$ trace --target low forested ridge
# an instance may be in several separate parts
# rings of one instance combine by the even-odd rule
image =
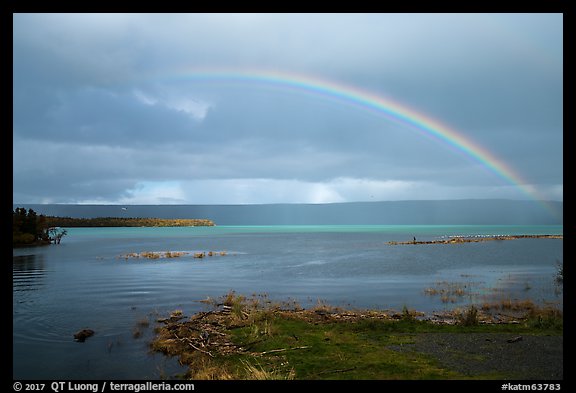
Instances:
[[[67,234],[66,227],[179,227],[202,226],[215,226],[214,221],[206,219],[171,219],[149,218],[109,217],[85,218],[77,218],[39,215],[32,209],[27,209],[20,207],[16,207],[13,212],[13,246],[19,246],[40,245],[53,243],[60,244],[62,237]]]
[[[215,226],[214,222],[207,219],[172,219],[150,218],[107,217],[87,218],[55,217],[48,216],[45,219],[49,226],[60,227],[177,227],[200,226]]]

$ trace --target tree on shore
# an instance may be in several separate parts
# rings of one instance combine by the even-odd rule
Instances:
[[[65,229],[50,227],[44,215],[39,215],[32,209],[27,209],[18,207],[13,212],[13,245],[49,244],[53,242],[55,244],[60,244],[62,237],[67,234]]]
[[[55,244],[60,244],[62,237],[66,235],[67,233],[66,229],[64,229],[57,227],[52,227],[48,229],[49,237],[50,241],[54,243]]]

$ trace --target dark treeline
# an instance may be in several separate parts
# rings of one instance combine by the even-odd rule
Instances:
[[[52,243],[59,244],[62,238],[68,232],[61,227],[178,227],[201,226],[215,226],[214,221],[206,219],[172,219],[150,218],[110,217],[84,218],[75,218],[39,215],[31,208],[27,209],[20,207],[16,207],[13,212],[13,246],[39,245]]]
[[[19,207],[13,210],[13,246],[30,245],[40,245],[53,243],[57,245],[66,234],[66,230],[51,224],[50,220],[45,215],[39,215],[32,209],[27,209]]]
[[[171,219],[149,218],[110,217],[84,218],[58,217],[48,216],[45,219],[49,226],[56,227],[177,227],[200,226],[215,226],[214,222],[207,219]]]
[[[47,228],[45,221],[45,216],[41,215],[39,217],[33,209],[17,208],[13,212],[13,244],[31,244],[39,240],[42,241],[48,233],[43,229]]]

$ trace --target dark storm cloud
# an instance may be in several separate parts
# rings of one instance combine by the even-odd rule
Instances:
[[[562,200],[562,15],[467,14],[301,15],[231,15],[18,14],[14,16],[14,202],[126,202],[191,203],[217,201],[228,203],[333,201],[406,198],[519,197],[516,188],[478,163],[443,143],[373,113],[342,102],[280,88],[242,83],[234,85],[199,83],[181,77],[187,69],[219,67],[243,69],[270,69],[316,76],[391,98],[454,128],[494,154],[550,198]]]

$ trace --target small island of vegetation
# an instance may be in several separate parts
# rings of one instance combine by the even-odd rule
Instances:
[[[563,235],[540,234],[542,235],[507,235],[485,236],[466,237],[460,236],[451,237],[446,239],[433,240],[421,241],[417,241],[415,236],[413,240],[405,241],[390,241],[386,243],[389,245],[411,245],[434,244],[452,244],[471,243],[491,241],[497,241],[521,239],[563,239]]]

